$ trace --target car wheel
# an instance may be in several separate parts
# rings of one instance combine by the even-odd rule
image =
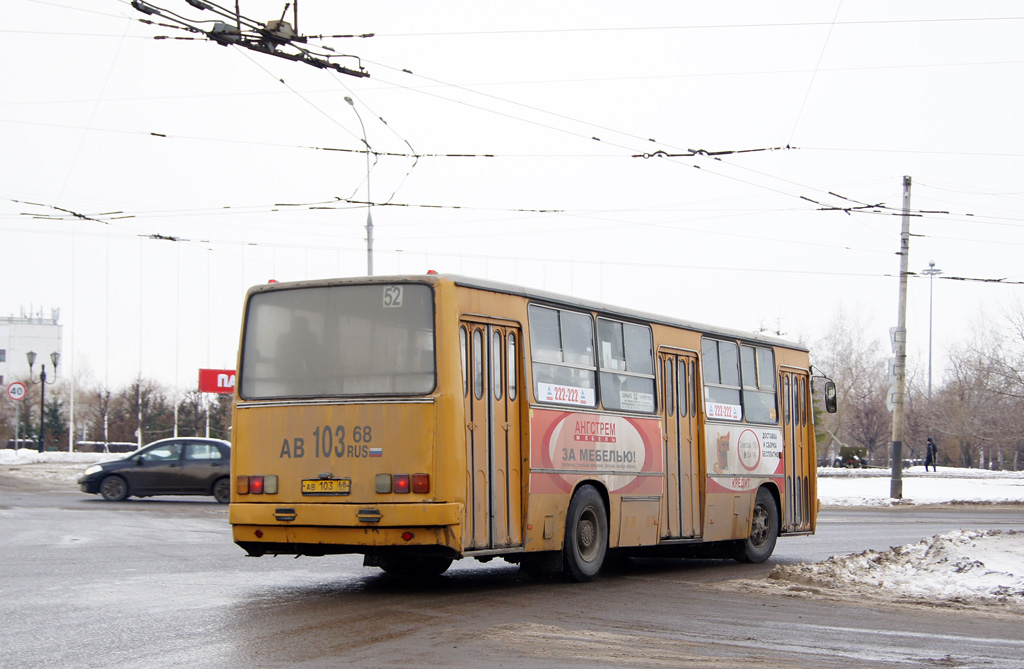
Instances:
[[[229,478],[225,477],[216,481],[213,487],[213,495],[218,503],[225,504],[230,502],[230,482]]]
[[[127,498],[129,492],[127,483],[122,477],[115,475],[111,475],[102,480],[99,490],[102,497],[108,501],[121,501]]]

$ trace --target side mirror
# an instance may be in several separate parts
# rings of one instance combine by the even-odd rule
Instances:
[[[837,391],[834,381],[828,380],[825,385],[824,394],[826,412],[830,413],[837,413]]]

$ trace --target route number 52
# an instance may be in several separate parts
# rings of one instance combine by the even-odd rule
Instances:
[[[402,307],[403,287],[394,285],[384,286],[383,301],[383,308],[398,308]]]

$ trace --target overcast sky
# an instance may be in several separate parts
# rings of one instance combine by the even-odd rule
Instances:
[[[374,202],[375,274],[449,272],[500,280],[743,330],[770,329],[813,345],[843,306],[870,338],[885,342],[896,321],[903,176],[912,176],[911,208],[929,213],[913,217],[910,269],[919,273],[932,259],[944,274],[934,282],[935,358],[1013,305],[1023,287],[949,278],[1024,280],[1024,213],[1021,121],[1024,10],[1014,2],[519,2],[510,4],[413,1],[354,3],[303,0],[297,26],[302,35],[374,35],[309,40],[353,57],[334,61],[371,76],[359,78],[213,42],[177,29],[139,22],[148,17],[121,0],[96,0],[82,10],[69,1],[7,0],[0,51],[5,83],[0,100],[0,257],[5,278],[0,315],[59,307],[65,328],[64,369],[115,387],[140,374],[183,387],[194,386],[198,367],[234,367],[244,292],[255,283],[366,274],[366,200]],[[920,276],[909,283],[910,362],[927,366],[929,282]],[[243,15],[262,22],[281,17],[284,2],[239,0]],[[180,0],[149,3],[195,21],[216,19]],[[374,155],[368,181],[359,112]],[[723,156],[641,157],[691,152],[747,151]],[[835,211],[864,204],[885,206],[877,210]]]

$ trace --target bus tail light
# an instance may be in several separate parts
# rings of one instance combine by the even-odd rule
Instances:
[[[394,493],[399,494],[406,494],[410,492],[410,476],[407,474],[395,474],[393,477]]]
[[[430,488],[429,479],[429,474],[423,473],[413,474],[411,478],[412,492],[417,493],[429,493]]]
[[[236,479],[235,492],[240,495],[253,494],[278,494],[278,475],[269,475],[265,476],[255,475],[250,476],[244,475],[238,475]]]
[[[425,494],[430,492],[430,479],[429,474],[423,473],[411,474],[400,474],[378,473],[375,478],[375,491],[379,494],[406,494],[411,493]]]

